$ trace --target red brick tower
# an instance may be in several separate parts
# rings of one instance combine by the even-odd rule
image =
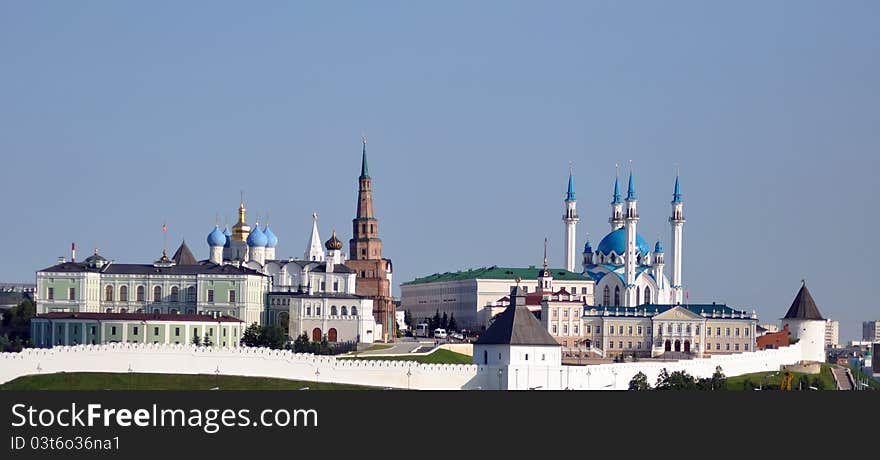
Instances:
[[[373,298],[373,310],[376,322],[382,324],[382,338],[384,342],[394,341],[396,327],[395,308],[391,292],[391,275],[393,268],[391,260],[382,257],[382,242],[378,235],[378,221],[374,216],[371,184],[366,157],[366,137],[363,141],[362,167],[359,182],[357,214],[353,222],[353,236],[349,243],[349,260],[344,264],[357,272],[357,281],[356,294]]]

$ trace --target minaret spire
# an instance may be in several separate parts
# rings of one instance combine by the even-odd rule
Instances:
[[[639,300],[635,282],[637,261],[637,223],[639,219],[639,215],[637,209],[637,200],[634,188],[634,184],[632,168],[632,161],[630,161],[630,171],[624,221],[626,244],[624,258],[625,306],[632,307],[637,306]],[[641,254],[642,259],[648,254]]]
[[[673,198],[671,202],[672,214],[669,219],[671,226],[671,266],[672,272],[671,276],[672,290],[671,304],[683,303],[682,271],[683,227],[685,220],[683,213],[683,203],[681,195],[678,166],[676,164],[676,177],[674,185]]]
[[[543,267],[545,271],[546,271],[548,267],[547,248],[547,239],[545,236],[544,241],[544,248]]]
[[[623,211],[623,204],[620,193],[619,174],[619,165],[615,162],[615,177],[612,198],[611,204],[612,210],[612,214],[608,221],[612,231],[616,230],[624,226]]]
[[[574,273],[576,267],[577,259],[577,247],[576,226],[579,219],[577,212],[576,205],[575,192],[573,182],[573,164],[569,161],[569,175],[567,193],[564,202],[564,213],[563,217],[564,227],[564,243],[565,241],[564,251],[565,269]]]

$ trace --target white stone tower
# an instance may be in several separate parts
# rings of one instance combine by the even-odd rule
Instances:
[[[671,203],[672,207],[672,214],[669,219],[671,226],[672,262],[671,298],[670,300],[672,304],[679,304],[683,302],[682,276],[682,232],[685,219],[683,216],[683,203],[681,197],[679,178],[678,174],[676,174],[673,199]]]
[[[565,206],[565,213],[562,220],[565,226],[565,258],[566,270],[573,272],[575,271],[577,260],[576,226],[579,220],[577,213],[572,171],[570,167],[567,195],[564,202]]]
[[[658,240],[655,245],[652,264],[652,270],[655,280],[657,280],[657,286],[660,291],[664,290],[667,286],[664,285],[664,249],[662,243]],[[653,299],[645,298],[644,302],[649,304],[653,302]],[[659,292],[656,293],[651,293],[652,295],[656,295],[659,300]]]
[[[631,169],[629,177],[628,190],[626,201],[626,210],[624,220],[624,224],[626,236],[626,246],[624,260],[625,288],[624,305],[630,307],[636,306],[637,302],[636,295],[635,275],[636,265],[636,247],[637,223],[639,219],[637,208],[637,200],[634,188],[633,174]]]
[[[825,322],[803,280],[802,285],[787,313],[782,320],[783,327],[788,325],[791,336],[799,341],[804,361],[826,362],[825,345]]]

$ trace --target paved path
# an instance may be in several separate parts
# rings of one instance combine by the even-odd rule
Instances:
[[[373,355],[377,354],[381,355],[390,354],[403,354],[410,353],[423,345],[419,342],[395,342],[390,344],[392,348],[375,349],[367,351],[358,352],[359,355]],[[429,344],[433,346],[433,343]]]
[[[840,367],[833,366],[835,367],[831,367],[831,371],[837,383],[838,390],[849,391],[853,390],[853,388],[848,377],[847,373],[847,369]]]

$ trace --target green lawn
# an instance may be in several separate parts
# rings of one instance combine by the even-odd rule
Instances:
[[[355,356],[340,356],[339,359],[379,360],[414,361],[421,363],[444,364],[473,364],[473,357],[463,354],[454,352],[444,349],[439,349],[432,353],[427,355],[412,355],[390,356],[372,356],[366,355],[354,357]]]
[[[760,386],[764,388],[778,389],[785,374],[784,370],[775,372],[763,372],[743,375],[727,378],[727,388],[730,390],[749,390],[752,388],[745,385],[747,381],[751,382],[756,387]],[[822,364],[821,371],[819,375],[807,375],[812,385],[813,378],[818,377],[823,383],[826,390],[836,390],[836,382],[831,373],[829,364]],[[794,372],[794,377],[792,381],[792,390],[797,390],[799,379],[805,374]]]
[[[372,388],[362,386],[268,378],[233,376],[166,374],[128,373],[84,373],[61,373],[26,376],[15,379],[0,386],[0,390],[173,390],[207,390],[217,387],[223,390],[298,390],[304,387],[314,390],[364,390]]]

